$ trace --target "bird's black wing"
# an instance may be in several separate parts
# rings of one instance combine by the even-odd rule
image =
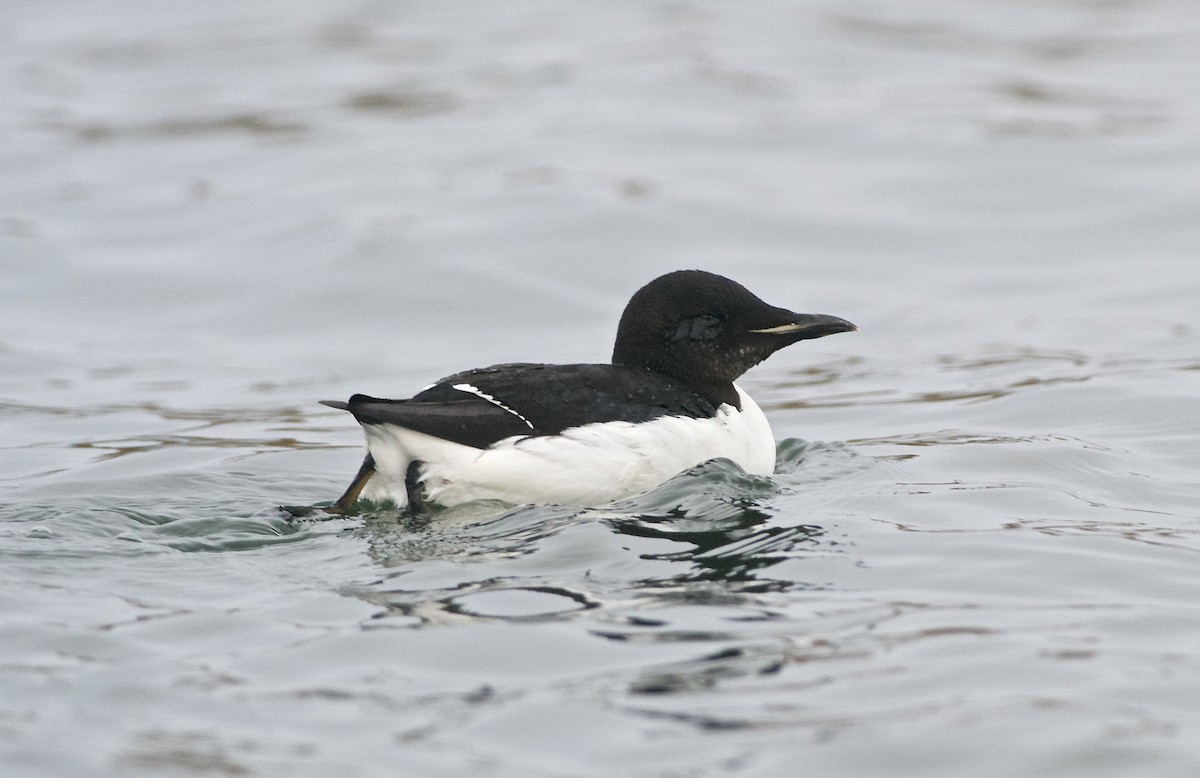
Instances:
[[[596,364],[563,365],[508,364],[468,371],[447,377],[407,400],[384,400],[355,394],[348,403],[328,402],[324,404],[350,411],[361,424],[389,423],[482,449],[500,440],[517,435],[551,435],[589,423],[614,421],[643,422],[667,415],[710,417],[717,411],[713,404],[675,381],[648,370]]]
[[[355,394],[348,402],[322,401],[325,405],[351,412],[362,425],[391,424],[477,448],[485,448],[499,440],[516,435],[535,434],[534,430],[510,413],[480,398],[464,395],[447,402],[425,402],[414,399],[404,400],[390,400]]]

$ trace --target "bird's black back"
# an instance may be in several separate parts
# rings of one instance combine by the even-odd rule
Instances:
[[[351,411],[360,423],[395,425],[481,449],[510,436],[556,435],[570,428],[598,422],[646,422],[663,416],[712,417],[716,412],[716,405],[680,383],[652,370],[599,364],[549,365],[520,363],[497,365],[451,375],[407,400],[386,400],[355,394],[348,403],[326,402],[331,406]],[[466,384],[480,394],[453,388]]]

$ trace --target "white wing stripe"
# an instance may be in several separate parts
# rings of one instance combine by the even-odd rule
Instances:
[[[521,414],[489,394],[470,384],[463,383],[454,385],[453,389],[476,395],[518,418],[528,426],[531,430],[535,429],[533,424]]]

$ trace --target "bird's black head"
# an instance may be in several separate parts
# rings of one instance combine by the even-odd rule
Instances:
[[[612,360],[615,365],[653,370],[680,381],[715,403],[738,404],[732,381],[776,351],[798,341],[856,329],[852,323],[833,316],[796,313],[767,304],[738,283],[718,275],[698,270],[675,271],[653,280],[635,293],[626,307],[619,324]]]

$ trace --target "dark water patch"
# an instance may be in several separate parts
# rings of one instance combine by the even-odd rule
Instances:
[[[736,514],[744,507],[755,504],[755,500],[769,496],[776,492],[776,484],[770,477],[749,474],[729,460],[717,459],[689,469],[649,492],[612,503],[612,508],[617,511],[634,515],[680,517],[690,513],[702,514],[705,519],[725,511]]]
[[[774,480],[781,492],[788,493],[799,487],[826,482],[833,482],[870,471],[877,463],[874,459],[864,455],[854,448],[856,441],[807,441],[796,438],[788,438],[778,442]]]
[[[148,539],[179,551],[194,552],[220,552],[252,550],[278,544],[305,540],[311,528],[297,525],[286,521],[272,511],[253,516],[181,517],[155,526],[147,532]]]
[[[583,510],[566,506],[524,506],[516,508],[499,502],[481,501],[427,514],[413,515],[391,509],[366,514],[359,534],[369,541],[371,556],[386,567],[398,567],[411,562],[438,559],[455,559],[467,562],[518,557],[535,552],[539,543],[575,521]]]
[[[885,41],[890,45],[918,46],[943,45],[957,38],[956,27],[950,23],[886,18],[882,15],[838,12],[829,15],[830,20],[835,28],[854,36]]]
[[[618,504],[628,516],[608,516],[607,523],[623,535],[667,541],[676,548],[642,555],[644,559],[670,562],[687,567],[685,572],[642,580],[642,586],[683,590],[701,582],[720,582],[744,593],[775,591],[809,586],[790,577],[776,578],[765,572],[783,561],[800,557],[817,550],[827,551],[831,542],[820,523],[822,513],[799,510],[790,501],[792,495],[801,500],[811,485],[833,481],[872,468],[874,462],[842,444],[828,444],[789,439],[779,444],[776,477],[751,476],[726,460],[718,460],[696,467],[648,494]],[[817,521],[806,522],[799,516],[816,516]]]
[[[345,99],[343,104],[347,109],[359,112],[394,115],[403,118],[421,118],[451,112],[459,108],[459,101],[452,93],[414,90],[375,90],[357,93]]]
[[[531,577],[507,577],[463,580],[452,587],[438,590],[409,590],[389,588],[385,590],[355,591],[356,596],[381,608],[375,620],[387,619],[394,626],[398,616],[402,625],[414,627],[461,625],[477,622],[504,621],[517,623],[556,620],[578,616],[587,611],[601,607],[601,603],[587,592],[560,584],[542,583]]]
[[[778,645],[746,645],[727,648],[697,659],[675,664],[668,668],[659,668],[630,683],[629,692],[636,695],[651,694],[671,694],[691,692],[713,688],[723,680],[746,676],[776,674],[783,668],[786,662],[786,656]]]
[[[1006,529],[1029,530],[1054,536],[1079,535],[1103,535],[1152,545],[1177,549],[1190,554],[1200,553],[1200,527],[1194,525],[1200,520],[1200,513],[1190,514],[1177,514],[1139,509],[1127,509],[1132,512],[1148,514],[1153,520],[1140,521],[1130,520],[1083,520],[1063,521],[1050,517],[1031,517],[1017,519],[1006,525]]]
[[[789,576],[772,576],[770,569],[785,561],[840,552],[841,539],[829,538],[819,524],[796,520],[794,512],[770,501],[790,499],[805,489],[799,478],[781,490],[776,477],[751,476],[726,460],[715,460],[686,472],[651,492],[595,510],[552,505],[508,508],[500,504],[477,503],[419,517],[388,510],[367,514],[354,534],[366,540],[372,556],[387,572],[376,584],[348,592],[382,608],[379,618],[407,627],[472,623],[479,620],[576,618],[588,611],[635,627],[600,630],[611,638],[649,628],[657,641],[726,639],[744,628],[732,624],[774,618],[754,606],[755,596],[801,589],[812,586]],[[806,463],[828,459],[838,465],[817,478],[827,482],[870,466],[872,460],[855,455],[843,445],[786,441],[781,447],[781,463],[794,474],[804,472]],[[735,609],[730,623],[699,626],[692,615],[663,621],[638,616],[630,610],[727,607]]]
[[[592,601],[584,594],[553,586],[521,586],[517,587],[498,587],[456,596],[447,601],[448,612],[468,615],[473,617],[521,621],[554,618],[571,613],[598,607],[598,603]]]
[[[175,732],[156,730],[142,733],[134,744],[116,759],[117,767],[139,771],[166,771],[190,774],[237,776],[252,775],[255,771],[247,764],[235,758],[239,751],[256,750],[247,743],[227,743],[205,731],[185,731]]]
[[[930,447],[975,445],[1010,445],[1055,439],[1056,436],[1044,435],[1016,436],[996,433],[974,432],[963,430],[934,430],[925,432],[910,433],[878,438],[864,438],[851,441],[852,445],[869,446],[885,445],[893,446]]]
[[[745,510],[736,518],[725,515],[711,527],[695,527],[699,517],[680,516],[678,522],[668,519],[649,521],[643,518],[609,521],[619,533],[636,537],[666,540],[683,548],[677,551],[643,554],[644,559],[677,563],[687,566],[687,571],[669,577],[642,580],[642,585],[686,587],[696,583],[716,581],[739,585],[741,591],[778,590],[800,585],[793,580],[779,581],[762,578],[757,574],[796,554],[801,547],[818,547],[824,530],[815,524],[790,527],[765,527],[768,515],[755,510]]]
[[[1017,78],[1003,80],[992,88],[1017,110],[1007,118],[991,118],[985,123],[992,132],[1007,135],[1045,134],[1057,137],[1088,135],[1111,135],[1140,133],[1172,120],[1167,103],[1137,94],[1123,94],[1118,86],[1102,91],[1098,88],[1082,88],[1077,85],[1048,79]]]
[[[164,448],[185,447],[212,449],[233,449],[248,455],[247,448],[256,453],[274,449],[285,449],[330,448],[328,444],[302,440],[292,437],[265,437],[253,439],[197,435],[173,434],[169,435],[141,436],[133,439],[123,438],[89,441],[72,444],[72,448],[96,452],[93,461],[100,462],[132,455],[152,453]]]
[[[156,120],[135,124],[119,124],[101,121],[67,122],[56,124],[52,128],[72,133],[78,140],[88,143],[149,139],[184,140],[196,137],[227,135],[240,135],[264,137],[295,137],[305,133],[310,129],[305,123],[264,113],[249,112],[207,117],[182,117]]]
[[[708,644],[699,649],[711,654],[715,644],[740,646],[747,641],[774,641],[781,637],[799,632],[802,628],[800,621],[773,607],[780,595],[773,593],[750,594],[709,584],[701,584],[690,588],[637,590],[644,595],[630,607],[612,607],[597,620],[592,633],[609,640],[633,644],[668,644],[679,643]],[[654,593],[653,599],[646,595]]]

